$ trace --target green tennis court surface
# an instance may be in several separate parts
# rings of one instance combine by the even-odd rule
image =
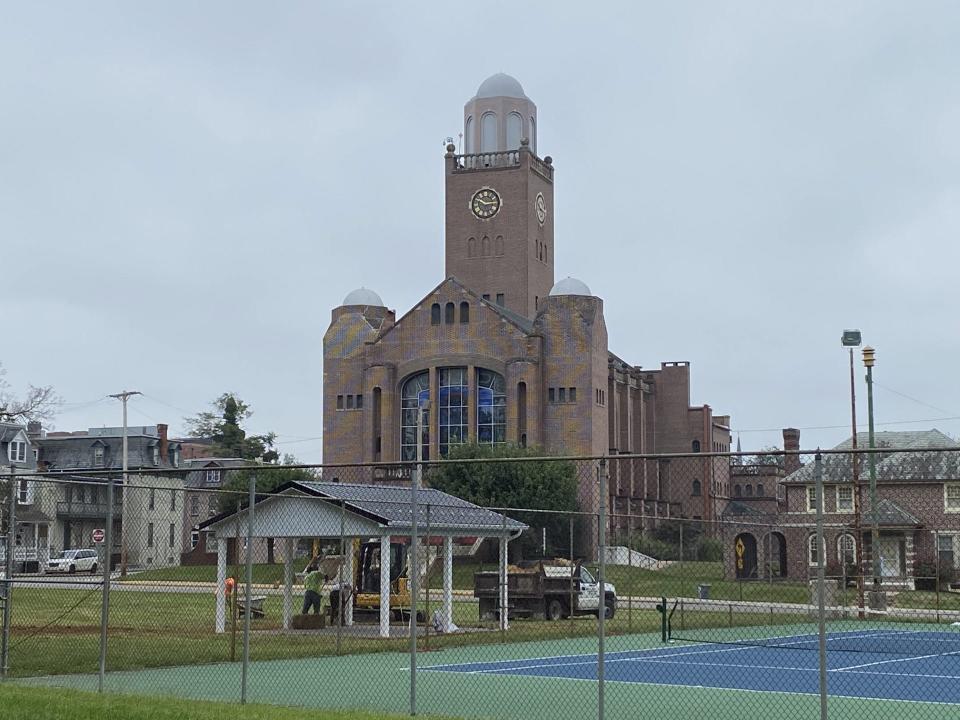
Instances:
[[[595,676],[566,677],[541,674],[519,675],[506,672],[447,672],[442,669],[470,665],[474,668],[527,660],[543,664],[542,658],[596,657],[596,642],[593,638],[496,645],[460,647],[418,654],[417,708],[419,712],[471,718],[546,719],[596,717],[597,691]],[[409,711],[409,655],[405,653],[381,653],[289,660],[260,661],[249,664],[248,702],[327,708],[351,708],[404,714]],[[763,691],[659,683],[655,675],[644,680],[608,680],[605,690],[607,718],[637,718],[641,707],[652,717],[673,718],[704,717],[707,713],[712,720],[767,720],[771,717],[816,717],[819,711],[819,696],[803,692]],[[108,673],[105,691],[216,700],[238,701],[240,692],[241,669],[238,662]],[[830,697],[830,718],[859,718],[909,720],[956,720],[957,705],[848,697]],[[618,636],[607,641],[609,654],[656,652],[664,648],[657,635]],[[95,690],[98,684],[95,674],[25,679],[17,682]],[[769,672],[764,666],[741,667],[736,663],[724,666],[732,675]],[[775,653],[796,651],[766,650],[782,673],[784,664]]]

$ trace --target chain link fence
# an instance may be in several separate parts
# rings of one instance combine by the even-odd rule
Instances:
[[[3,479],[2,553],[3,673],[9,681],[112,692],[469,718],[696,717],[707,711],[720,718],[947,718],[960,707],[960,450],[899,451],[498,459],[407,465],[133,470],[125,481],[114,473],[9,475]]]

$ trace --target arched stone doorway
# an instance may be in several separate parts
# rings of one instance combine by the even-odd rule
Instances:
[[[739,579],[754,579],[758,577],[757,566],[757,542],[755,537],[749,533],[740,533],[734,540],[734,545],[736,576]]]
[[[787,549],[785,536],[779,532],[770,532],[763,538],[760,550],[764,558],[764,568],[763,573],[764,577],[784,578],[787,574]]]

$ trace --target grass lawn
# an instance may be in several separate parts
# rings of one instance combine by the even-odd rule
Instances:
[[[101,720],[108,717],[117,720],[179,720],[183,718],[194,720],[221,720],[227,716],[235,720],[376,720],[380,718],[399,717],[359,712],[307,710],[264,705],[252,705],[242,706],[234,704],[129,695],[105,695],[59,688],[25,687],[7,683],[0,685],[0,704],[4,720]],[[438,716],[417,715],[427,720]]]

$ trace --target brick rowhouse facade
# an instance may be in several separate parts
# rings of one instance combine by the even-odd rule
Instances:
[[[440,458],[451,442],[472,441],[538,446],[559,456],[730,450],[729,416],[715,416],[708,405],[690,407],[690,363],[670,362],[653,371],[630,365],[610,352],[602,302],[578,279],[554,279],[554,166],[551,158],[537,156],[537,108],[514,79],[501,73],[486,80],[464,109],[465,153],[459,154],[451,143],[444,157],[446,197],[445,228],[445,279],[399,319],[372,290],[352,291],[333,312],[324,340],[323,455],[324,463],[393,462],[416,459],[416,406],[432,399],[428,431],[422,442],[423,458]],[[692,497],[689,478],[666,483],[653,464],[638,462],[632,467],[621,467],[611,478],[609,504],[614,511],[717,519],[729,494],[727,463],[705,459],[703,493]],[[591,486],[580,491],[584,507],[596,507]]]

